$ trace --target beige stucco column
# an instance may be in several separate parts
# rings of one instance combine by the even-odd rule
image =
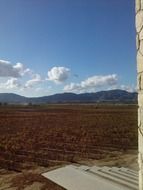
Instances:
[[[137,63],[138,81],[138,102],[139,106],[138,113],[138,145],[139,153],[138,157],[139,167],[139,190],[143,190],[143,0],[136,0],[136,37],[137,56]]]

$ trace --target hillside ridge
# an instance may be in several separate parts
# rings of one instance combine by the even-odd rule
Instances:
[[[25,97],[17,94],[11,93],[0,93],[0,102],[3,103],[8,103],[10,104],[15,103],[19,104],[30,103],[36,104],[51,103],[83,103],[102,102],[129,103],[137,103],[137,93],[135,92],[128,92],[123,90],[115,89],[117,90],[99,91],[100,92],[84,93],[79,94],[71,93],[63,93],[46,96],[40,97]]]

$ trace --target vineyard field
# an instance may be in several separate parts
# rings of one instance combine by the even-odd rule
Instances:
[[[52,166],[69,162],[77,162],[77,160],[88,159],[101,159],[109,155],[111,156],[117,151],[124,151],[137,149],[137,106],[135,105],[86,105],[75,104],[71,105],[57,105],[35,106],[0,106],[0,166],[18,170],[22,168],[27,168],[34,164],[37,164],[43,166]]]

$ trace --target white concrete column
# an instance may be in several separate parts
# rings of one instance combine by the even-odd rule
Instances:
[[[139,190],[143,190],[143,0],[136,0],[136,39],[137,57],[137,64],[138,82],[138,106],[139,104],[138,113],[138,148],[139,152],[138,156],[139,170]]]

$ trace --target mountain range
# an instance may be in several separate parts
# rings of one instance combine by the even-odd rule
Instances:
[[[35,104],[54,103],[91,103],[96,102],[101,103],[99,102],[124,103],[137,103],[137,93],[135,92],[129,92],[122,90],[117,89],[115,90],[103,91],[92,93],[84,93],[80,94],[70,93],[66,93],[56,94],[48,96],[38,97],[34,97],[30,98],[26,97],[11,93],[0,93],[0,101],[1,103],[16,104],[30,104],[28,103]]]

